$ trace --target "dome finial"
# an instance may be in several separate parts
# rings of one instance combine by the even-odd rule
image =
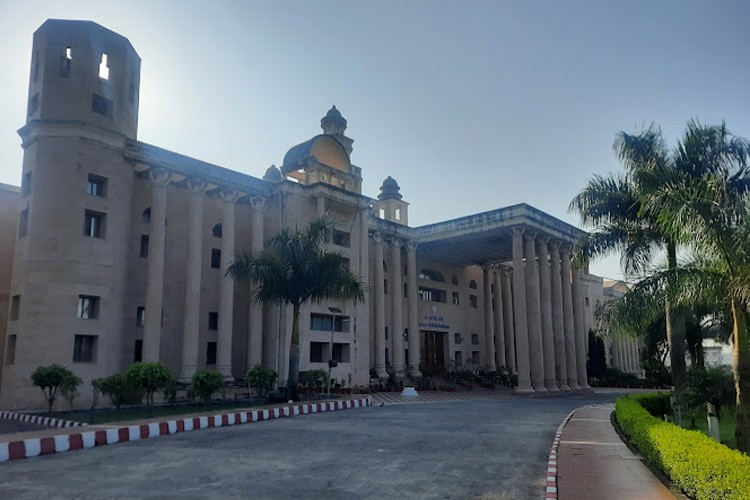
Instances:
[[[390,199],[401,200],[402,196],[400,193],[400,188],[398,184],[390,175],[384,181],[380,189],[382,191],[378,196],[378,200],[382,201],[383,200]]]
[[[321,120],[321,127],[325,134],[332,135],[339,134],[343,135],[347,125],[347,121],[341,114],[334,104],[332,107]]]

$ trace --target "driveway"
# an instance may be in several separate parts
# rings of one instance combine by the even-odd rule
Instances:
[[[0,498],[16,499],[91,498],[347,498],[434,498],[535,499],[543,496],[548,452],[557,426],[572,409],[588,404],[615,401],[615,393],[533,398],[510,397],[488,400],[454,401],[414,404],[396,404],[277,420],[236,427],[218,428],[0,464]]]

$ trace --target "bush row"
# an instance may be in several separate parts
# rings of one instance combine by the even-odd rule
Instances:
[[[662,415],[668,413],[669,403],[669,393],[660,393],[620,397],[616,403],[616,415],[618,423],[625,434],[648,460],[667,474],[674,484],[692,498],[701,499],[750,499],[750,457],[731,449],[712,440],[699,431],[686,430],[658,418],[650,414]]]

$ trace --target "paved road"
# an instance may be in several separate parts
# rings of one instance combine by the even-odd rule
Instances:
[[[36,430],[47,429],[47,427],[40,425],[22,422],[16,420],[6,419],[0,418],[0,434],[7,434],[27,431]]]
[[[212,429],[160,438],[0,464],[0,499],[104,498],[349,498],[429,498],[534,499],[542,497],[546,472],[546,459],[557,425],[573,409],[587,404],[614,401],[615,394],[592,394],[569,397],[519,398],[389,405],[271,421],[236,427]]]

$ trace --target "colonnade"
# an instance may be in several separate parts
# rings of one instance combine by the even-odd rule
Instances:
[[[153,167],[148,173],[152,182],[149,233],[149,247],[146,284],[146,301],[142,360],[150,362],[159,361],[162,330],[162,312],[164,297],[167,189],[172,177],[168,170]],[[189,380],[197,369],[200,349],[199,341],[200,333],[201,288],[203,257],[203,207],[208,185],[200,179],[188,179],[186,183],[189,193],[187,255],[180,379]],[[216,369],[227,379],[232,379],[232,350],[234,307],[234,280],[225,274],[229,263],[233,260],[235,249],[235,219],[236,203],[243,194],[233,189],[222,189],[217,192],[222,201],[221,242],[221,251]],[[247,365],[260,364],[262,356],[262,306],[251,303],[249,310],[249,321]],[[250,200],[252,217],[251,249],[255,252],[263,248],[263,219],[264,199],[254,198]]]
[[[619,370],[627,373],[640,374],[642,371],[640,360],[640,352],[642,347],[642,343],[641,339],[617,337],[610,339],[611,359],[608,357],[608,364]]]

